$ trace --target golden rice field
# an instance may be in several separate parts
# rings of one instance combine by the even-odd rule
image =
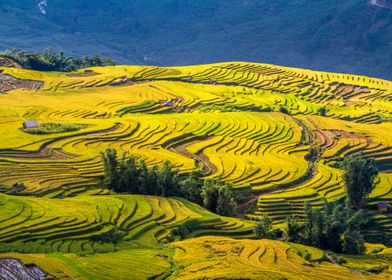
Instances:
[[[82,195],[73,198],[55,199],[28,197],[16,197],[1,195],[0,232],[0,247],[2,251],[14,251],[26,253],[37,253],[41,252],[50,253],[60,252],[65,253],[88,254],[111,252],[139,244],[150,247],[187,237],[194,237],[211,234],[221,234],[239,237],[253,237],[253,223],[228,217],[221,217],[211,213],[196,205],[185,200],[177,199],[132,195],[100,195],[92,196]],[[121,239],[117,240],[115,235],[121,235]]]
[[[331,279],[384,279],[390,277],[390,273],[375,275],[362,275],[345,267],[327,262],[323,251],[314,248],[301,245],[269,240],[236,240],[228,238],[216,237],[203,237],[195,239],[172,243],[172,245],[175,249],[174,254],[174,259],[181,269],[173,275],[173,279],[286,279],[290,280]],[[361,259],[368,262],[372,257],[377,260],[377,256],[365,256]],[[365,266],[358,261],[352,260],[352,262],[357,264],[357,268]],[[308,255],[308,262],[303,256]]]
[[[39,262],[60,279],[105,279],[103,265],[110,274],[111,258],[121,258],[125,263],[141,261],[130,257],[142,255],[155,265],[149,275],[134,271],[135,280],[158,276],[164,279],[194,279],[221,274],[236,278],[246,269],[252,279],[262,274],[274,279],[300,279],[290,275],[305,273],[311,280],[322,274],[325,279],[341,268],[342,277],[358,277],[349,270],[325,263],[312,267],[293,252],[293,246],[278,242],[237,240],[203,237],[194,242],[180,240],[193,237],[222,235],[239,238],[252,238],[253,223],[245,220],[220,217],[184,200],[125,195],[114,195],[101,188],[100,181],[103,171],[99,153],[109,147],[139,156],[151,165],[168,160],[184,173],[194,170],[196,158],[206,177],[233,183],[235,188],[252,190],[257,207],[247,218],[256,219],[267,213],[279,225],[290,214],[302,214],[305,200],[315,206],[344,197],[345,193],[341,170],[337,169],[337,162],[344,157],[357,152],[376,159],[380,174],[369,201],[374,220],[378,222],[384,233],[392,235],[392,212],[378,213],[374,205],[380,201],[392,201],[392,82],[360,76],[319,72],[261,64],[233,62],[208,65],[175,67],[129,66],[97,67],[75,73],[40,72],[15,68],[0,67],[0,184],[7,188],[22,181],[26,187],[18,196],[0,195],[0,247],[3,252],[16,252],[20,258]],[[51,123],[73,125],[78,129],[49,134],[34,134],[22,129],[23,121],[35,120],[42,124]],[[311,148],[319,151],[318,156],[308,159]],[[171,275],[174,262],[179,269]],[[105,258],[98,260],[99,253],[104,253]],[[101,242],[102,237],[107,237],[108,242]],[[119,235],[119,242],[112,241]],[[211,269],[212,262],[217,269]]]
[[[329,262],[324,252],[318,249],[297,244],[268,240],[233,239],[225,237],[213,237],[209,236],[171,243],[168,247],[148,249],[142,248],[125,249],[120,251],[94,255],[58,254],[32,254],[10,253],[0,255],[19,259],[25,263],[35,263],[45,271],[58,279],[200,279],[286,279],[290,280],[333,279],[391,279],[392,267],[388,259],[391,255],[387,248],[380,252],[357,257],[346,256],[347,262],[341,266]],[[387,267],[381,274],[365,272],[380,267]]]

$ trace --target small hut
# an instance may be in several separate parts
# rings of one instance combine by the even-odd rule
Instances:
[[[387,212],[388,210],[388,203],[386,202],[378,202],[377,205],[378,211],[381,212]]]
[[[23,123],[23,127],[24,129],[33,128],[37,128],[39,126],[38,121],[34,120],[30,120],[32,121],[26,121]]]

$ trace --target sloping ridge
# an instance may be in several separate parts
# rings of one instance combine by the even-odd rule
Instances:
[[[1,55],[0,56],[0,67],[17,68],[22,68],[22,67],[19,62],[12,58],[7,56]]]

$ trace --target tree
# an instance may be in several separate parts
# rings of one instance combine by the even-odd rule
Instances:
[[[202,188],[201,195],[201,196],[203,200],[203,204],[206,209],[212,212],[216,212],[217,207],[218,203],[218,198],[219,194],[218,193],[218,188],[216,182],[213,180],[206,180]]]
[[[343,177],[345,184],[349,200],[352,208],[358,210],[363,208],[365,202],[374,187],[374,180],[378,173],[375,163],[375,159],[366,158],[359,154],[345,158],[341,164],[341,167],[344,171]]]
[[[235,214],[235,210],[237,206],[237,205],[233,192],[233,186],[227,183],[223,185],[220,185],[218,193],[218,204],[216,209],[216,213],[217,213],[224,216],[231,216]]]
[[[284,114],[289,114],[289,111],[285,106],[281,105],[280,104],[279,111]]]
[[[103,162],[104,168],[104,183],[105,187],[112,189],[115,187],[116,180],[117,174],[118,161],[117,160],[117,153],[115,149],[111,149],[109,148],[104,151],[106,152],[101,152],[100,155]]]
[[[147,194],[154,195],[159,195],[160,190],[158,188],[159,170],[158,166],[154,165],[153,167],[149,169],[148,176],[146,184],[147,190]]]
[[[304,209],[305,216],[304,227],[304,234],[303,238],[306,240],[310,240],[312,239],[313,221],[313,209],[308,201],[306,201]]]
[[[275,236],[272,226],[272,219],[270,219],[267,215],[263,215],[260,221],[255,225],[254,232],[256,236],[256,238],[261,239],[265,238],[270,239],[274,238]]]
[[[287,220],[287,224],[286,237],[287,241],[293,242],[300,243],[302,239],[301,236],[302,227],[299,222],[299,218],[297,215],[293,215],[288,217],[287,216],[286,222]]]
[[[196,170],[196,172],[192,172],[182,180],[180,182],[180,189],[183,196],[187,199],[193,202],[197,203],[201,205],[202,203],[201,192],[203,184],[203,181],[199,178],[203,175],[199,174]]]
[[[139,193],[139,187],[140,170],[138,167],[138,163],[139,165],[138,159],[134,156],[128,156],[124,154],[121,161],[119,170],[120,169],[118,177],[123,183],[124,184],[119,187],[118,186],[116,191],[121,192],[126,192],[134,194]]]
[[[327,110],[328,109],[324,106],[325,107],[320,107],[317,112],[318,115],[321,116],[326,116]]]
[[[365,248],[365,242],[363,237],[359,230],[356,230],[349,229],[343,233],[341,237],[342,249],[343,252],[347,254],[361,254],[364,252]]]
[[[141,194],[154,195],[160,195],[161,191],[158,187],[159,170],[158,166],[154,165],[149,169],[146,164],[144,160],[141,160],[139,164],[139,193]]]
[[[171,196],[178,196],[179,194],[179,182],[177,174],[174,170],[172,165],[171,165],[169,161],[165,161],[163,164],[162,168],[159,170],[158,175],[158,184],[161,191],[161,195],[166,197]]]
[[[222,184],[216,181],[212,180],[206,180],[202,188],[201,195],[203,202],[204,207],[208,210],[215,213],[226,216],[234,215],[237,204],[232,190],[232,185],[228,184]]]

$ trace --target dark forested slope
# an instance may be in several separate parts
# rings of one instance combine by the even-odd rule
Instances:
[[[331,71],[356,73],[392,79],[392,0],[242,0],[142,0],[47,0],[46,14],[41,13],[38,7],[40,0],[0,0],[0,50],[12,47],[34,50],[41,50],[49,45],[75,55],[91,55],[95,53],[111,57],[123,63],[170,65],[205,63],[220,61],[254,61]]]

